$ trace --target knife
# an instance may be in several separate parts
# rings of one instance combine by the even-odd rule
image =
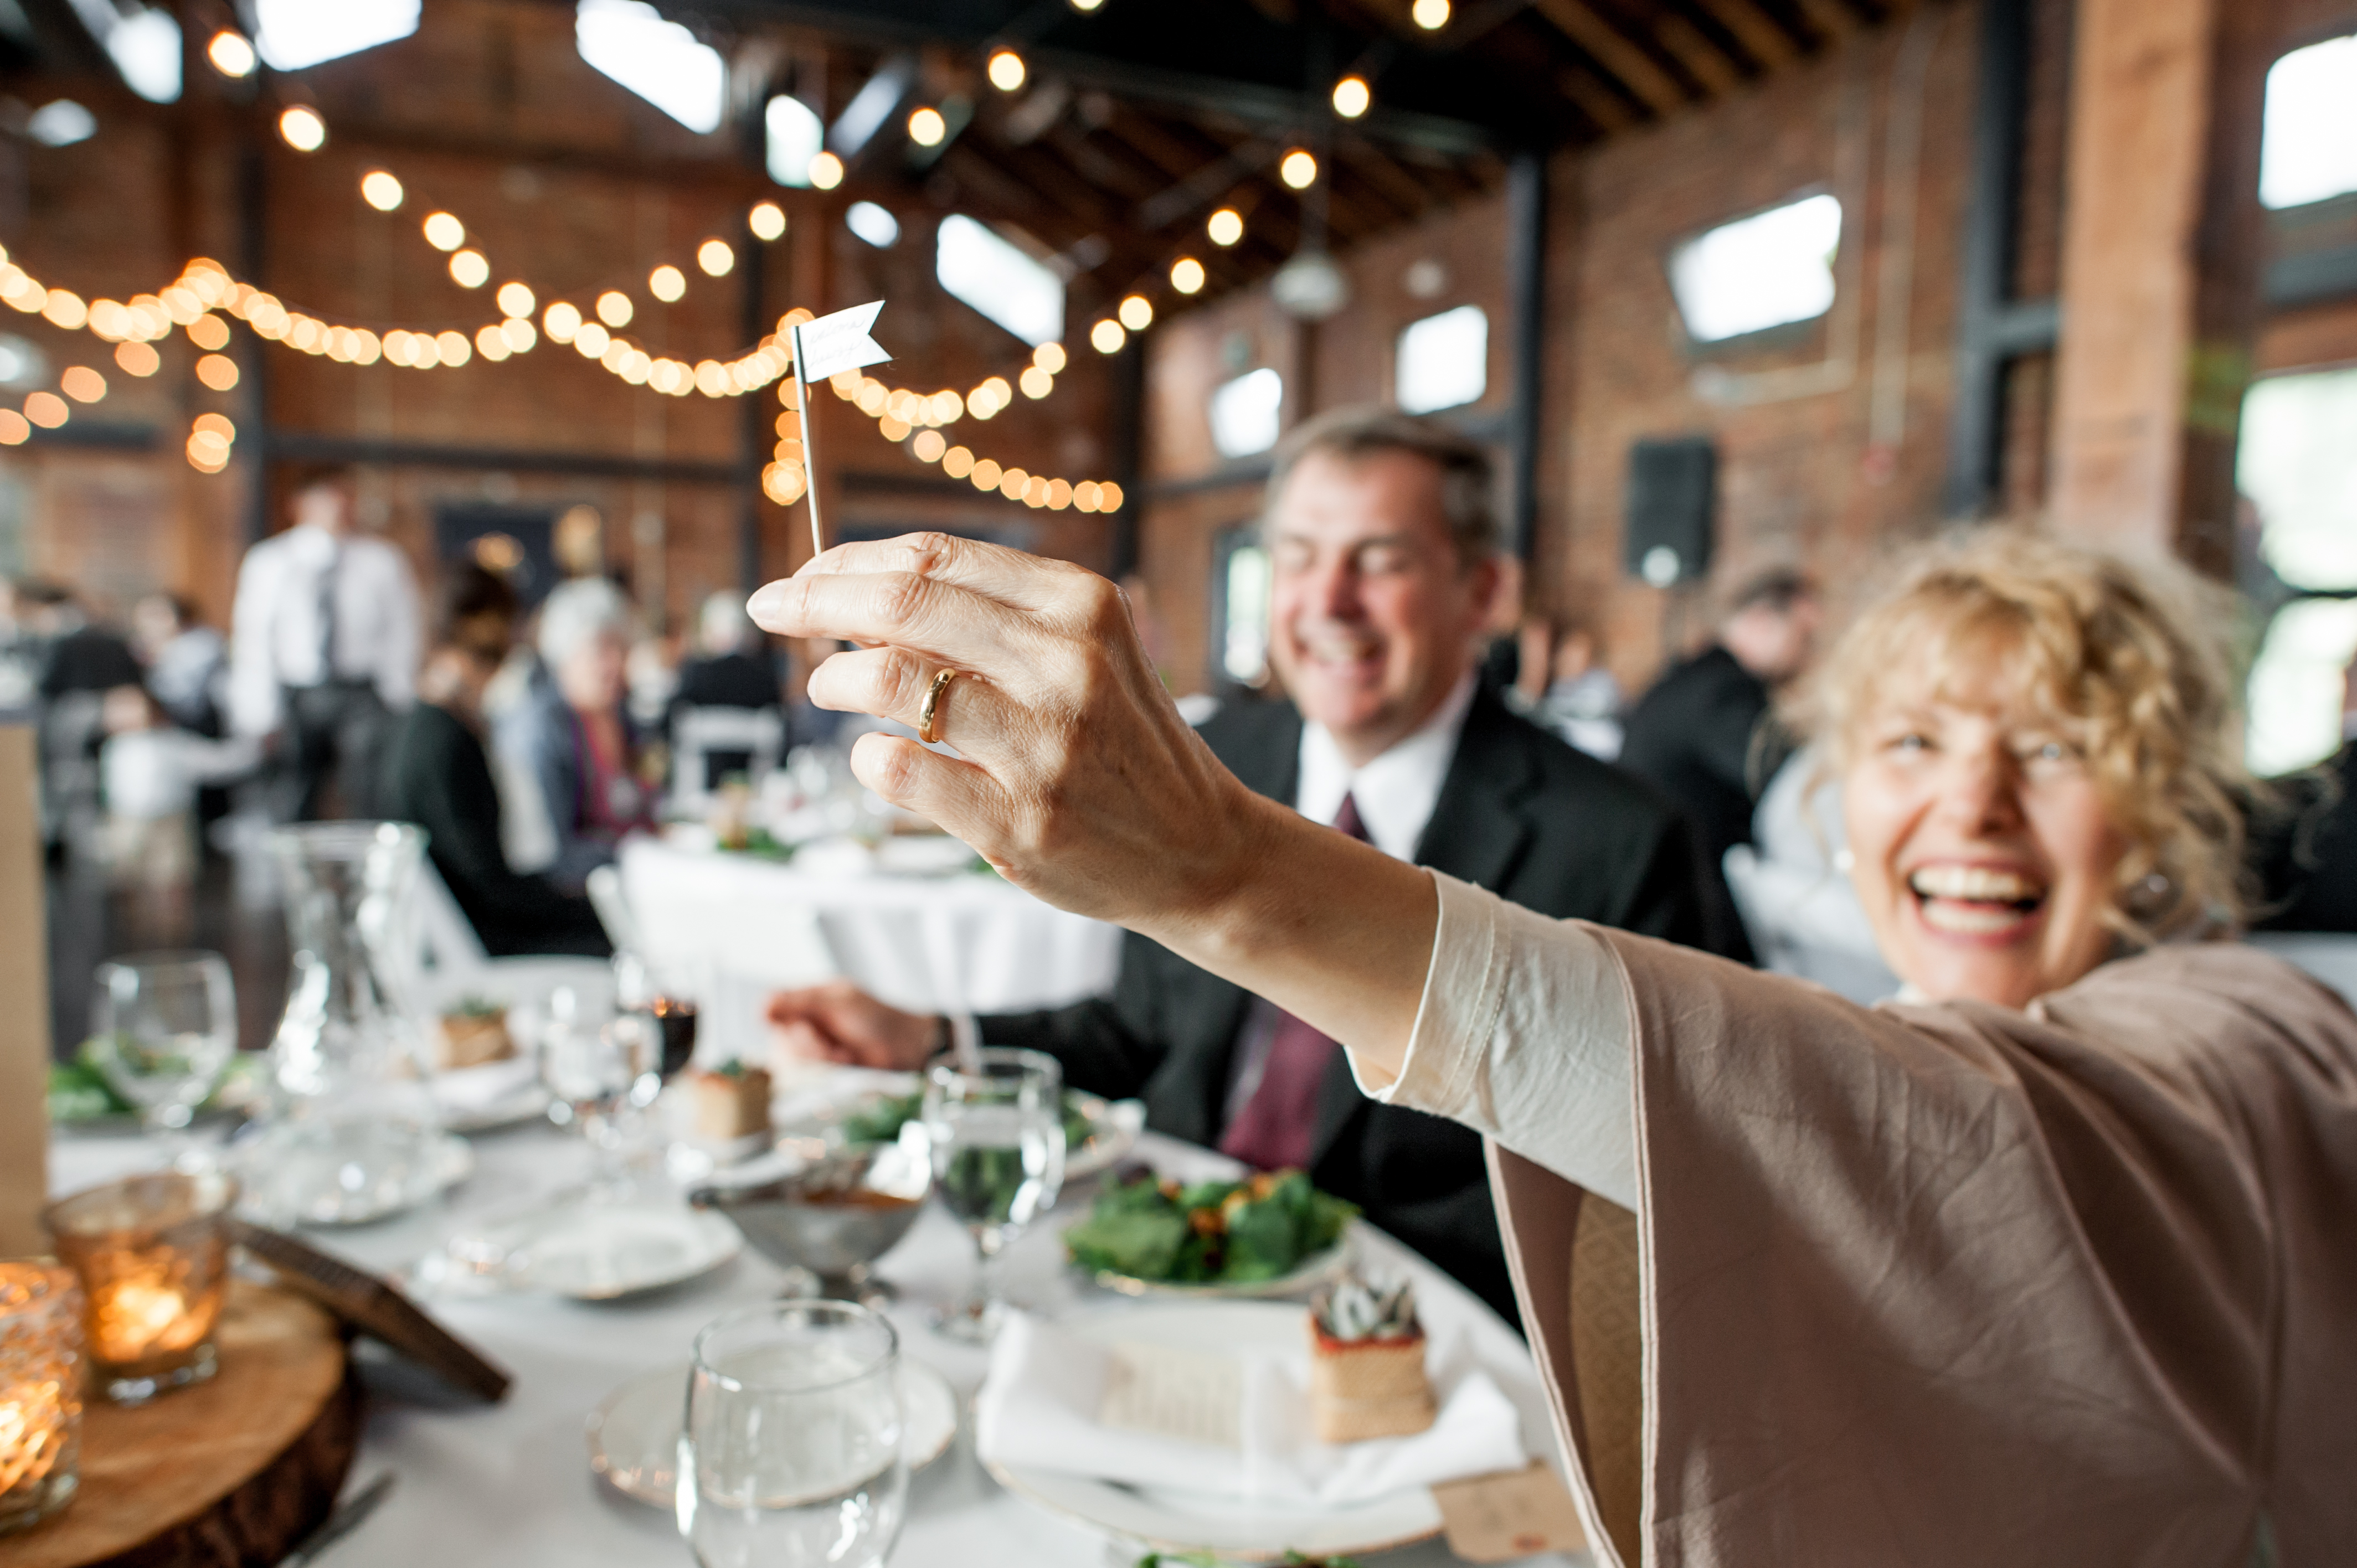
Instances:
[[[282,1561],[281,1568],[303,1568],[316,1562],[323,1552],[366,1520],[393,1489],[397,1473],[388,1470],[335,1508],[326,1520]]]

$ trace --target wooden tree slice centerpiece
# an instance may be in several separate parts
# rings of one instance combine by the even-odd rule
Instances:
[[[360,1390],[349,1369],[342,1334],[328,1312],[287,1292],[234,1280],[216,1334],[221,1369],[210,1380],[127,1409],[93,1398],[85,1405],[79,1494],[59,1516],[21,1535],[0,1539],[0,1568],[228,1568],[276,1562],[328,1514],[351,1462],[360,1434]]]

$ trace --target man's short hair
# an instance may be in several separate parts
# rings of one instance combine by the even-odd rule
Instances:
[[[506,579],[471,560],[454,562],[446,566],[439,596],[438,633],[446,640],[465,623],[497,615],[511,622],[518,618],[522,610],[516,592]]]
[[[1727,618],[1757,606],[1780,614],[1788,614],[1801,602],[1816,598],[1818,591],[1813,578],[1797,567],[1781,564],[1758,571],[1748,576],[1737,580],[1723,600],[1721,618]]]
[[[1433,464],[1440,472],[1444,521],[1463,565],[1469,567],[1500,553],[1503,540],[1493,501],[1494,467],[1485,447],[1445,424],[1383,407],[1366,405],[1335,410],[1310,419],[1292,432],[1276,448],[1266,493],[1268,510],[1273,510],[1277,496],[1295,467],[1311,454],[1324,454],[1347,464],[1389,452],[1405,453]]]

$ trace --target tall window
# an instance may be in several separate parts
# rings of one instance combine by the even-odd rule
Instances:
[[[780,185],[802,189],[810,187],[810,165],[823,146],[825,130],[816,113],[799,99],[783,94],[772,97],[765,106],[765,162],[770,177]]]
[[[576,14],[576,46],[583,60],[694,132],[708,134],[719,126],[726,99],[726,68],[718,52],[694,37],[686,27],[667,19],[645,0],[579,0]],[[347,0],[338,0],[335,5],[310,5],[322,12],[338,10]]]
[[[1256,685],[1267,672],[1273,567],[1255,526],[1247,524],[1226,530],[1216,542],[1213,594],[1216,615],[1214,654],[1222,674],[1230,683]]]
[[[1403,330],[1398,339],[1394,371],[1394,398],[1401,409],[1411,413],[1423,413],[1479,402],[1486,391],[1488,331],[1486,313],[1478,306],[1466,305],[1418,320]]]
[[[2357,34],[2296,49],[2277,59],[2268,73],[2264,113],[2260,191],[2262,202],[2271,209],[2303,205],[2357,190]]]
[[[944,290],[1024,341],[1035,346],[1061,339],[1064,330],[1065,283],[1054,271],[987,226],[969,217],[952,214],[942,219],[937,230],[936,274]]]
[[[2256,505],[2262,526],[2262,556],[2295,589],[2357,589],[2357,369],[2272,377],[2255,383],[2245,396],[2238,449],[2237,485]],[[2312,599],[2291,603],[2276,615],[2253,669],[2249,687],[2248,761],[2264,777],[2307,766],[2330,756],[2341,743],[2341,672],[2357,649],[2357,600]]]
[[[1223,457],[1240,458],[1268,450],[1275,445],[1279,435],[1284,391],[1282,376],[1275,369],[1265,367],[1241,374],[1218,387],[1211,396],[1209,415],[1214,446]]]
[[[1820,317],[1829,310],[1836,295],[1833,264],[1839,247],[1843,213],[1837,198],[1818,193],[1714,228],[1675,247],[1667,262],[1671,286],[1687,334],[1696,342],[1708,343]]]
[[[256,48],[262,60],[274,70],[294,71],[411,36],[418,27],[421,0],[334,0],[330,5],[313,0],[257,0],[254,12],[257,23]]]

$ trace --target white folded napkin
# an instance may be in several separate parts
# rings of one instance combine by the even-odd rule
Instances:
[[[537,1064],[530,1055],[518,1055],[473,1067],[437,1073],[431,1076],[428,1086],[437,1107],[446,1112],[460,1113],[481,1112],[517,1095],[538,1079]]]
[[[1119,1354],[1113,1344],[1019,1314],[1010,1316],[995,1342],[989,1372],[976,1401],[976,1448],[985,1461],[1229,1498],[1301,1505],[1334,1505],[1368,1500],[1396,1490],[1523,1467],[1527,1461],[1515,1410],[1491,1379],[1451,1345],[1431,1359],[1439,1407],[1434,1425],[1419,1434],[1343,1444],[1324,1444],[1309,1434],[1308,1353],[1248,1352],[1240,1359],[1241,1402],[1235,1447],[1104,1424],[1099,1417]]]

